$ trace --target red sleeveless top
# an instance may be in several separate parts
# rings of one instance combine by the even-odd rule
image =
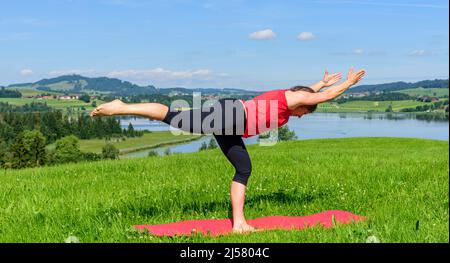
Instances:
[[[246,138],[260,134],[272,129],[282,126],[288,122],[291,112],[288,107],[285,95],[286,90],[275,90],[266,92],[250,100],[243,102],[246,113],[246,128],[243,137]]]

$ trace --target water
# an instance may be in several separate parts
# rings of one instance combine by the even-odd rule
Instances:
[[[390,114],[375,113],[371,114],[363,113],[316,113],[300,118],[292,117],[288,124],[289,128],[295,132],[299,140],[321,138],[369,137],[396,137],[419,138],[441,140],[449,140],[449,124],[448,120],[436,120],[427,117],[423,119],[411,114]],[[173,153],[197,152],[203,142],[209,142],[212,136],[205,136],[198,140],[181,144],[168,146],[132,153],[125,155],[126,158],[147,156],[148,152],[153,150],[162,155],[168,148]],[[121,127],[126,128],[131,121],[135,129],[142,130],[146,129],[152,131],[168,131],[170,128],[167,124],[142,118],[121,118]],[[243,140],[247,144],[252,144],[257,143],[257,136]]]

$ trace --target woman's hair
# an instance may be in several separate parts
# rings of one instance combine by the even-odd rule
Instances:
[[[312,93],[316,93],[315,92],[312,88],[305,86],[295,86],[291,88],[288,90],[293,91],[304,91]],[[311,113],[315,111],[317,108],[317,104],[315,105],[305,105],[302,107],[306,107]]]

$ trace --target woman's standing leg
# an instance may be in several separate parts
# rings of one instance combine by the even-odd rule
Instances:
[[[233,178],[230,191],[232,207],[233,220],[233,231],[238,232],[245,232],[255,230],[252,226],[248,225],[245,219],[244,212],[244,204],[246,187],[250,174],[251,176],[252,168],[251,161],[241,136],[237,135],[214,135],[223,153],[235,168],[236,172]]]

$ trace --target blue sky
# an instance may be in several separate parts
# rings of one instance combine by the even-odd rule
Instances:
[[[159,87],[183,86],[188,87],[220,87],[264,90],[287,87],[297,84],[310,84],[320,79],[324,70],[345,72],[349,66],[362,67],[368,71],[363,83],[368,84],[398,81],[412,81],[436,78],[448,78],[449,66],[449,13],[448,1],[426,0],[391,1],[353,0],[256,1],[232,0],[223,1],[197,0],[176,0],[172,1],[154,0],[18,0],[14,1],[0,0],[0,85],[22,82],[29,82],[60,75],[74,73],[90,76],[106,76],[115,77],[143,85],[153,84]]]

